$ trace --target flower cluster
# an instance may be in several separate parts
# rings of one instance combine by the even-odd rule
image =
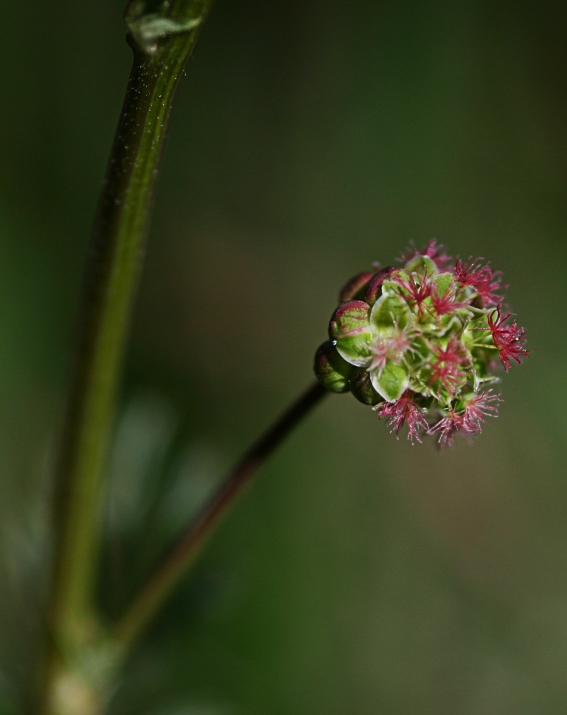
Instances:
[[[331,318],[329,329],[330,340],[319,347],[315,361],[315,372],[320,382],[331,392],[350,392],[363,403],[370,405],[397,433],[407,423],[409,439],[420,441],[423,434],[436,435],[441,446],[449,445],[457,433],[472,434],[480,432],[484,416],[496,416],[499,397],[489,386],[497,380],[493,373],[498,357],[507,372],[512,360],[518,363],[527,355],[524,330],[518,327],[511,313],[502,314],[502,275],[480,259],[454,262],[433,239],[421,251],[412,246],[399,260],[402,266],[381,268],[356,275],[339,294],[340,304]]]

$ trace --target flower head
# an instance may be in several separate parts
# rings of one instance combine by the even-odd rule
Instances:
[[[409,440],[420,441],[423,434],[436,435],[441,446],[448,446],[458,433],[472,435],[479,432],[486,416],[496,416],[500,396],[485,388],[498,379],[493,373],[498,358],[507,372],[512,360],[518,363],[530,353],[525,348],[525,331],[518,326],[511,313],[502,316],[501,274],[479,259],[453,262],[440,245],[432,239],[421,251],[412,245],[400,259],[401,265],[382,268],[374,263],[374,270],[359,274],[347,284],[340,294],[341,303],[334,313],[329,326],[329,340],[317,352],[315,370],[324,387],[335,392],[351,391],[357,399],[372,406],[380,417],[384,417],[397,434],[407,424]]]

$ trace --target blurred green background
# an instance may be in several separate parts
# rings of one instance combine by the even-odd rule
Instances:
[[[120,612],[160,548],[204,498],[234,459],[311,379],[312,354],[325,335],[338,290],[349,276],[377,261],[388,265],[410,241],[441,240],[454,256],[483,256],[505,272],[509,302],[528,334],[531,358],[503,379],[501,413],[472,444],[460,440],[450,451],[437,452],[432,441],[413,448],[350,396],[333,396],[293,435],[234,509],[132,660],[113,702],[114,715],[363,715],[372,714],[557,715],[567,712],[567,532],[565,322],[567,203],[567,8],[560,2],[407,1],[276,2],[218,0],[197,47],[175,109],[128,356],[112,461],[101,601],[109,616]],[[60,409],[90,224],[130,65],[119,0],[36,2],[5,3],[0,67],[2,153],[0,171],[0,714],[17,713],[33,688],[48,553],[45,521],[50,451]]]

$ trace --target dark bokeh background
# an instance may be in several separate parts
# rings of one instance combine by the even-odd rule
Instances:
[[[567,9],[559,2],[490,3],[479,0],[412,2],[217,2],[192,61],[175,110],[131,342],[113,460],[102,600],[109,615],[120,610],[158,549],[196,507],[247,443],[311,380],[311,363],[343,281],[375,260],[390,263],[410,241],[441,240],[454,254],[484,256],[505,273],[510,303],[527,329],[532,356],[503,380],[501,414],[471,446],[463,441],[446,453],[396,440],[371,412],[348,396],[331,397],[285,445],[231,514],[135,657],[115,698],[115,715],[368,715],[373,714],[558,715],[567,712],[567,534],[565,324],[567,204]],[[130,64],[119,1],[10,2],[3,8],[0,206],[0,714],[19,712],[13,704],[33,678],[37,616],[42,610],[48,451],[59,412],[89,227]]]

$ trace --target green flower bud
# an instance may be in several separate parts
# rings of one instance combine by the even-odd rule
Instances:
[[[367,284],[364,296],[364,300],[370,305],[374,305],[374,304],[382,294],[382,286],[384,282],[395,268],[393,267],[386,267],[375,274]]]
[[[355,398],[364,404],[374,406],[378,404],[382,401],[382,398],[374,388],[370,379],[369,373],[363,369],[359,369],[354,372],[349,381],[350,389]]]
[[[349,379],[355,370],[354,366],[343,359],[339,354],[331,341],[327,341],[318,348],[315,357],[315,363],[314,367],[315,373],[319,381],[327,390],[337,393],[349,392]]]

